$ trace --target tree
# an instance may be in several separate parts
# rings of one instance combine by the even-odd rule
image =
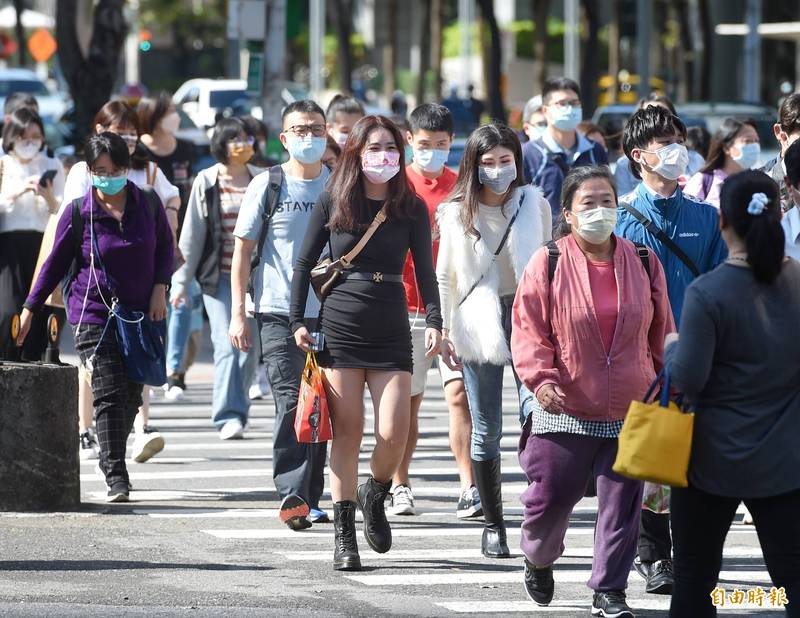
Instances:
[[[425,101],[426,87],[426,78],[430,64],[431,38],[426,31],[426,27],[430,24],[431,18],[432,0],[421,0],[421,9],[419,12],[419,19],[416,26],[419,30],[420,34],[420,62],[415,91],[415,97],[417,105],[421,104]]]
[[[431,0],[430,19],[431,63],[433,71],[433,79],[434,97],[436,101],[440,101],[442,94],[442,88],[443,80],[442,76],[443,26],[443,0]]]
[[[96,113],[110,98],[118,72],[120,57],[126,33],[126,27],[123,15],[124,0],[98,0],[93,12],[92,32],[86,56],[82,51],[78,35],[79,4],[88,0],[58,0],[56,16],[56,33],[59,62],[75,105],[76,130],[75,135],[76,143],[81,143],[90,130],[92,121]]]
[[[22,14],[26,7],[25,6],[24,0],[14,0],[13,5],[15,9],[16,13],[15,31],[18,47],[19,66],[25,66],[26,62],[24,29],[22,23]]]
[[[583,57],[580,80],[581,81],[582,103],[585,116],[589,117],[593,114],[598,98],[599,60],[599,18],[596,3],[592,0],[581,0],[586,25],[587,35],[583,51]]]
[[[493,0],[477,0],[484,21],[489,31],[490,43],[488,58],[487,84],[488,104],[489,114],[493,119],[505,122],[506,118],[502,89],[501,78],[502,53],[499,27],[495,16]]]
[[[346,94],[352,94],[352,84],[353,58],[350,43],[350,39],[352,32],[352,26],[353,0],[333,0],[333,15],[338,43],[337,48],[338,62],[338,66],[340,74],[340,91]]]
[[[713,27],[711,22],[710,11],[708,0],[699,0],[699,19],[703,50],[701,59],[699,92],[694,94],[699,95],[701,100],[709,100],[711,88],[712,54],[713,36]]]
[[[534,5],[533,9],[535,25],[534,55],[537,67],[535,73],[535,92],[541,93],[548,75],[547,64],[547,51],[548,43],[547,18],[550,6],[550,0],[533,0]]]

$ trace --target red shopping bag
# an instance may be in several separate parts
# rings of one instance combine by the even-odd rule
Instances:
[[[301,377],[298,401],[294,427],[298,443],[317,443],[332,440],[332,429],[328,404],[320,370],[314,352],[308,352],[306,362]]]

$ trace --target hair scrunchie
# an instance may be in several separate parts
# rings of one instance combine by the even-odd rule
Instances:
[[[758,192],[753,194],[749,203],[747,210],[748,213],[753,216],[758,216],[762,214],[770,201],[766,194],[762,192]]]

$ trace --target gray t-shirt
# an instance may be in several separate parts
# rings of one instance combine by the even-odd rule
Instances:
[[[315,179],[308,180],[288,175],[284,165],[284,181],[276,211],[270,222],[265,240],[261,261],[255,278],[254,301],[257,313],[289,314],[291,283],[294,268],[313,207],[324,188],[329,176],[329,169],[323,165],[321,174]],[[251,181],[244,196],[234,231],[234,236],[258,242],[262,223],[262,207],[263,197],[269,183],[269,171],[264,171]],[[305,317],[318,317],[319,303],[314,293],[309,293],[305,313]]]
[[[771,286],[758,283],[750,269],[726,263],[697,279],[688,286],[680,324],[680,341],[667,349],[665,359],[671,362],[674,385],[695,402],[695,424],[689,475],[691,485],[712,494],[731,497],[754,498],[776,496],[800,488],[800,449],[797,442],[800,431],[800,263],[788,259],[778,278]]]

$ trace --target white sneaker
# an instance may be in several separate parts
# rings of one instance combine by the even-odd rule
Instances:
[[[742,522],[745,525],[753,525],[754,521],[752,515],[749,510],[745,507],[745,510]]]
[[[183,401],[185,398],[184,389],[177,385],[173,385],[164,393],[164,398],[169,401]]]
[[[410,488],[405,485],[397,485],[392,492],[392,505],[389,510],[389,513],[393,515],[414,515],[416,514],[413,495]]]
[[[253,383],[249,388],[249,400],[258,400],[262,399],[267,395],[263,391],[261,387],[258,383]]]
[[[94,432],[92,428],[88,428],[87,430],[79,435],[80,447],[79,453],[81,460],[95,460],[99,459],[100,449]]]
[[[132,450],[132,457],[135,462],[140,463],[144,463],[164,449],[165,443],[164,439],[158,431],[145,426],[142,432],[136,432]]]
[[[221,440],[243,439],[244,427],[242,423],[238,418],[227,420],[219,431],[219,436]]]

